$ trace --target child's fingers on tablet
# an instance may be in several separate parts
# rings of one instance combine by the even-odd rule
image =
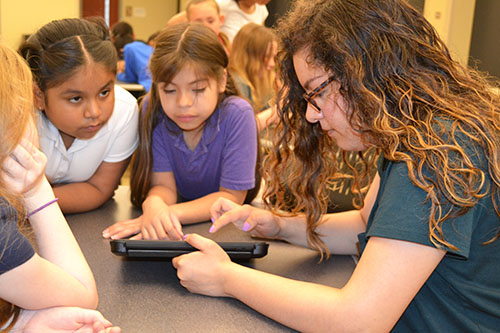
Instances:
[[[182,227],[180,222],[174,212],[170,212],[170,216],[174,230],[178,239],[182,239],[184,235],[182,231]]]
[[[102,231],[102,236],[105,238],[112,238],[114,239],[123,238],[128,236],[139,232],[141,228],[141,222],[139,217],[134,219],[121,221],[115,223],[109,227]]]
[[[141,240],[143,239],[142,234],[143,233],[139,233],[129,238],[132,240]]]

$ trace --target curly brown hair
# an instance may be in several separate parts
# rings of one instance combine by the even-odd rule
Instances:
[[[489,77],[456,62],[429,22],[418,12],[403,0],[298,0],[288,15],[279,22],[278,32],[283,48],[280,53],[281,74],[284,85],[278,96],[280,121],[273,149],[267,161],[265,203],[275,209],[287,206],[285,185],[289,186],[297,205],[292,213],[305,212],[307,221],[307,236],[311,246],[328,254],[328,250],[315,231],[325,207],[324,186],[338,175],[338,162],[332,157],[340,150],[329,137],[323,134],[319,124],[308,123],[305,117],[307,104],[301,96],[304,92],[294,71],[293,55],[302,50],[307,51],[312,62],[329,73],[340,83],[340,93],[348,103],[350,125],[357,131],[388,160],[406,163],[412,183],[426,192],[431,208],[429,215],[429,238],[437,246],[455,247],[444,239],[441,225],[450,218],[464,214],[484,196],[490,195],[496,211],[499,216],[500,158],[500,101]],[[358,191],[369,183],[369,173],[363,172],[353,174]],[[477,151],[484,155],[488,165],[479,165],[474,155]],[[491,189],[485,186],[485,177],[491,178]],[[490,242],[499,238],[499,232]],[[281,176],[286,169],[286,179]]]

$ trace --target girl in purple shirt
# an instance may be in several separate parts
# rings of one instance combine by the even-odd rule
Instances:
[[[147,95],[142,106],[143,114],[140,124],[140,143],[134,159],[131,183],[131,197],[133,204],[143,209],[143,215],[135,219],[118,222],[102,232],[105,238],[121,238],[136,234],[135,239],[181,239],[183,235],[181,225],[209,220],[209,209],[217,198],[224,197],[238,203],[249,202],[255,195],[257,153],[257,132],[253,109],[245,100],[235,96],[235,89],[227,74],[228,58],[216,35],[207,27],[197,24],[182,24],[169,27],[160,33],[150,64],[153,81],[151,92]]]

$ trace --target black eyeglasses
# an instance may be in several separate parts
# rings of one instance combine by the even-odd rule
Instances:
[[[316,103],[314,100],[333,80],[334,82],[334,78],[335,77],[331,76],[329,78],[324,81],[316,88],[311,91],[312,92],[302,94],[302,96],[306,101],[308,103],[312,105],[315,110],[319,113],[321,113],[321,109]]]

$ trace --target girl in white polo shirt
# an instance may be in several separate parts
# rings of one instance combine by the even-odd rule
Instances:
[[[46,175],[53,186],[63,212],[74,213],[95,209],[112,197],[121,177],[138,142],[137,129],[138,113],[137,102],[131,94],[114,84],[116,75],[116,52],[112,43],[109,39],[109,32],[84,19],[63,19],[48,23],[31,36],[20,48],[20,52],[27,61],[34,77],[35,106],[39,109],[38,122],[41,150],[47,155],[48,161]]]

